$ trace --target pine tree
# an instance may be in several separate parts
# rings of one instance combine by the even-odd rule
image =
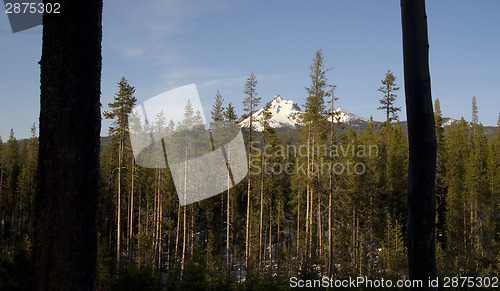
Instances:
[[[490,225],[488,219],[484,219],[491,211],[491,196],[488,188],[487,173],[488,148],[483,126],[479,123],[478,110],[475,95],[472,100],[472,112],[471,135],[469,144],[470,146],[470,154],[466,164],[465,186],[467,191],[466,196],[467,206],[470,217],[470,224],[467,231],[470,238],[470,244],[472,248],[467,249],[471,253],[466,257],[470,262],[470,268],[482,275],[485,268],[484,262],[489,259],[485,252],[488,244],[485,244],[486,236],[490,235],[492,230]]]
[[[187,191],[186,187],[188,171],[187,173],[187,165],[188,157],[193,149],[192,142],[190,136],[193,129],[195,125],[195,113],[189,98],[184,108],[184,117],[182,121],[178,126],[177,130],[182,133],[180,142],[184,145],[185,149],[185,165],[183,175],[184,173],[184,186],[181,191],[183,198],[179,198],[185,200]],[[187,234],[188,229],[187,222],[187,216],[188,204],[182,207],[182,244],[181,267],[181,283],[184,275],[187,248],[188,241]]]
[[[470,248],[469,242],[467,238],[467,231],[470,218],[467,214],[467,206],[465,181],[466,177],[466,169],[464,161],[469,161],[469,155],[468,126],[463,117],[459,123],[455,124],[447,130],[445,137],[445,154],[446,152],[445,165],[446,171],[445,184],[448,190],[446,198],[446,247],[452,260],[457,260],[459,266],[466,266],[466,262],[467,256],[465,252]]]
[[[226,264],[228,275],[231,269],[231,255],[230,251],[231,237],[231,224],[232,226],[231,214],[236,208],[236,199],[231,199],[231,194],[230,190],[232,185],[229,172],[228,170],[227,177],[227,187],[226,196],[227,194],[226,203]],[[226,128],[233,127],[238,119],[234,108],[230,101],[227,106],[223,112],[223,118]],[[231,148],[229,143],[226,154],[228,163],[232,162],[231,161]]]
[[[384,238],[381,244],[381,250],[380,254],[381,264],[386,278],[396,279],[407,275],[407,267],[406,252],[401,225],[400,225],[396,219],[394,222],[392,218],[389,214],[386,223],[386,228]]]
[[[379,149],[381,140],[379,132],[377,132],[375,124],[371,118],[366,127],[361,138],[362,144],[368,151],[361,157],[361,161],[365,167],[365,172],[357,176],[358,188],[360,192],[366,194],[361,196],[364,201],[365,222],[367,251],[367,271],[369,275],[375,273],[376,248],[376,244],[380,239],[382,230],[381,228],[384,224],[384,211],[380,211],[385,204],[382,202],[381,195],[382,191],[380,186],[382,182],[382,178],[386,175],[382,173],[384,169],[380,166],[383,162],[379,155]]]
[[[256,88],[257,82],[256,77],[253,72],[252,72],[246,83],[244,93],[248,96],[243,100],[244,110],[250,117],[248,141],[250,150],[249,155],[248,171],[247,192],[247,206],[246,217],[245,240],[245,266],[247,274],[248,274],[250,268],[249,264],[250,252],[250,226],[251,192],[251,183],[252,179],[251,170],[252,159],[251,156],[253,136],[253,112],[260,102],[260,97],[257,97]]]
[[[301,137],[300,146],[304,146],[307,150],[306,156],[299,157],[299,164],[297,169],[301,169],[300,164],[306,164],[305,173],[299,172],[294,173],[299,184],[305,185],[305,231],[304,252],[305,258],[304,263],[308,269],[311,265],[312,260],[320,259],[322,255],[323,241],[322,235],[323,231],[322,220],[322,208],[321,198],[324,194],[324,190],[320,186],[325,177],[320,174],[318,167],[322,162],[328,160],[326,150],[315,150],[317,149],[326,148],[326,140],[327,118],[324,117],[325,109],[325,99],[333,96],[334,85],[328,83],[326,74],[332,68],[325,68],[322,50],[318,49],[316,52],[311,65],[309,75],[311,82],[311,86],[305,88],[308,95],[306,98],[303,120],[304,125],[301,129],[300,133]],[[299,210],[300,205],[302,189],[297,192],[297,210]],[[300,210],[297,214],[298,225],[300,223]],[[297,249],[299,250],[300,239],[298,236],[297,241]],[[317,234],[317,238],[313,239],[313,234]],[[313,250],[318,249],[318,252]]]
[[[37,174],[38,148],[38,139],[36,135],[36,127],[34,124],[31,129],[31,136],[28,142],[27,141],[26,157],[23,163],[19,178],[19,196],[21,197],[20,206],[21,211],[20,216],[22,228],[20,232],[25,234],[23,244],[27,245],[33,238],[33,201],[36,192]]]
[[[135,88],[129,85],[128,81],[123,76],[118,84],[119,90],[115,95],[113,103],[108,103],[112,111],[104,112],[104,117],[107,119],[115,119],[115,120],[109,130],[110,134],[113,138],[113,141],[118,148],[117,175],[117,202],[116,206],[117,210],[116,219],[116,262],[119,263],[121,255],[121,198],[122,192],[121,188],[122,184],[122,170],[124,162],[125,148],[125,144],[127,141],[129,128],[128,127],[128,116],[131,112],[133,107],[137,101],[134,95],[135,93]]]
[[[16,220],[17,216],[16,213],[17,207],[15,206],[19,203],[17,195],[21,167],[19,162],[20,152],[19,144],[14,134],[14,130],[11,129],[9,138],[7,142],[5,154],[6,168],[7,173],[6,182],[6,204],[5,230],[5,234],[8,239],[7,242],[8,246],[12,247],[14,242],[14,237],[17,232],[16,225],[17,225]]]
[[[437,148],[436,171],[436,185],[437,219],[436,223],[437,239],[441,244],[444,244],[446,240],[445,233],[445,226],[446,196],[447,191],[445,183],[445,178],[446,174],[445,167],[445,157],[446,153],[445,152],[444,129],[442,125],[443,120],[441,110],[440,102],[437,97],[434,104],[434,114],[436,133]]]
[[[224,110],[223,103],[224,99],[223,99],[219,90],[218,89],[215,98],[215,103],[212,107],[211,114],[213,123],[219,123],[223,121],[224,119]]]
[[[273,250],[279,249],[280,229],[280,224],[283,220],[284,188],[283,182],[285,175],[283,168],[284,161],[281,149],[281,142],[276,132],[275,128],[271,127],[269,121],[272,116],[267,105],[263,113],[263,143],[264,149],[262,152],[262,160],[263,164],[261,191],[261,217],[260,228],[263,229],[261,236],[264,235],[264,241],[267,240],[267,244],[261,242],[263,248],[262,259],[264,262],[266,259],[266,249],[268,250],[267,254],[267,258],[269,269],[268,274],[271,281],[273,272],[274,273],[272,260],[273,256]],[[273,248],[273,234],[275,234],[277,242]],[[265,219],[264,214],[266,211],[268,214],[268,219]],[[275,256],[279,255],[276,251]],[[267,208],[264,212],[264,207]]]
[[[310,66],[310,71],[309,76],[311,80],[311,86],[306,88],[308,95],[306,99],[304,118],[303,123],[314,123],[315,128],[318,129],[324,124],[323,114],[325,110],[324,101],[325,103],[325,98],[329,98],[333,95],[334,85],[328,83],[326,75],[328,71],[333,70],[330,68],[325,68],[324,63],[324,58],[322,49],[317,49],[313,62]]]
[[[225,121],[229,122],[230,123],[235,123],[237,120],[238,119],[234,108],[231,102],[229,102],[228,105],[223,113],[223,114]]]
[[[378,101],[382,104],[378,109],[386,111],[386,121],[392,121],[398,118],[397,112],[402,109],[399,107],[395,107],[395,102],[397,95],[394,93],[400,89],[400,88],[396,86],[395,82],[396,78],[392,72],[388,69],[385,79],[381,80],[382,86],[378,88],[378,91],[383,93],[384,97]]]
[[[399,122],[399,120],[394,127],[385,127],[388,132],[386,148],[386,161],[385,172],[387,197],[386,206],[392,218],[399,221],[404,226],[406,226],[407,208],[407,185],[408,151],[408,146],[406,136]]]
[[[334,160],[332,149],[337,144],[336,140],[334,122],[337,121],[338,123],[338,114],[335,114],[334,108],[334,102],[338,99],[333,93],[336,86],[333,84],[331,92],[331,100],[329,100],[330,105],[329,118],[330,125],[329,134],[329,144],[330,148],[329,159],[329,173],[328,190],[328,264],[328,276],[332,278],[333,272],[333,261],[333,220],[333,208],[334,188],[335,178],[333,170]]]

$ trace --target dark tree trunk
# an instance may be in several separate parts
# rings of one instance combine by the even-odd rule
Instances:
[[[435,178],[436,154],[436,141],[431,94],[431,89],[428,58],[429,47],[428,42],[426,13],[424,0],[401,0],[405,89],[408,124],[409,154],[408,189],[408,254],[410,279],[422,279],[427,290],[434,289],[426,286],[429,278],[435,279],[436,275],[435,246],[435,213],[436,205],[434,184]]]
[[[99,175],[99,156],[101,119],[100,112],[101,45],[102,33],[102,0],[73,1],[59,0],[61,14],[43,14],[43,39],[41,64],[41,95],[39,161],[38,169],[39,177],[36,201],[36,220],[34,257],[36,272],[36,290],[95,290],[95,283],[97,243],[96,238],[96,215]]]

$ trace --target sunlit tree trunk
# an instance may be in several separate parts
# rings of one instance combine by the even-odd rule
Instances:
[[[308,128],[307,149],[307,174],[306,195],[306,215],[305,228],[306,226],[305,233],[305,241],[306,255],[306,259],[309,260],[310,256],[310,248],[309,239],[310,225],[309,221],[310,211],[311,206],[310,203],[311,190],[310,183],[310,158],[311,160],[310,153],[310,141],[311,131],[311,127],[309,124]]]
[[[132,160],[132,167],[131,186],[130,199],[129,206],[130,210],[129,217],[129,233],[128,231],[129,242],[128,247],[129,247],[128,251],[130,259],[133,260],[133,221],[134,201],[134,184],[135,166],[134,159],[130,159]]]
[[[260,267],[262,263],[262,259],[263,251],[265,251],[265,249],[263,246],[262,242],[263,224],[263,220],[264,198],[264,163],[265,155],[263,152],[261,155],[261,170],[260,197],[260,213],[259,234],[259,267]],[[264,148],[265,141],[264,139],[262,145]]]
[[[183,212],[183,239],[182,246],[181,267],[181,280],[182,282],[184,267],[185,262],[186,246],[186,217],[187,205],[182,206]],[[188,152],[188,148],[186,145],[185,156],[184,181],[183,198],[185,200],[186,200],[187,188],[186,190],[187,184],[187,164],[188,158],[187,160]]]
[[[138,200],[139,198],[138,205],[138,220],[137,224],[138,228],[137,245],[137,265],[139,269],[141,265],[141,238],[142,234],[141,232],[142,230],[141,219],[142,197],[142,192],[143,191],[139,190],[139,195]]]
[[[272,216],[272,207],[271,196],[269,199],[269,241],[268,245],[269,253],[269,263],[271,272],[273,272],[273,270],[272,265],[273,267],[272,260]]]
[[[175,253],[175,257],[176,263],[178,260],[178,254],[179,240],[180,230],[181,212],[181,205],[179,202],[178,206],[177,217],[176,236],[175,246],[175,250],[174,255]],[[179,176],[181,176],[181,171],[179,171]]]
[[[313,236],[313,224],[314,202],[314,188],[312,184],[312,174],[311,172],[313,168],[312,168],[315,164],[315,149],[314,151],[315,143],[315,139],[313,134],[312,138],[311,155],[311,162],[308,174],[308,183],[310,183],[309,192],[310,192],[309,197],[310,195],[310,204],[309,208],[310,212],[309,215],[309,238],[308,245],[309,249],[308,251],[309,255],[309,259],[311,259],[313,254],[313,248],[312,250],[313,244],[312,238]]]
[[[298,193],[297,198],[297,224],[296,241],[296,245],[297,249],[296,252],[297,256],[297,260],[300,260],[300,193]]]
[[[123,155],[123,133],[120,133],[119,147],[118,156],[118,175],[117,180],[118,178],[117,185],[117,222],[116,245],[116,262],[118,266],[120,259],[120,247],[121,239],[120,241],[121,223],[121,174]]]

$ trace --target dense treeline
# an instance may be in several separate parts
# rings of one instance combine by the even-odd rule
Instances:
[[[118,92],[105,117],[115,120],[109,132],[111,142],[101,149],[101,180],[98,215],[98,261],[97,288],[108,290],[155,290],[166,284],[167,289],[233,289],[238,287],[259,290],[265,287],[287,287],[291,276],[303,278],[366,276],[373,278],[399,279],[408,277],[406,246],[408,145],[406,135],[397,118],[398,108],[392,107],[397,89],[394,76],[389,70],[380,90],[384,94],[381,109],[386,110],[388,121],[382,124],[370,121],[364,130],[332,125],[335,86],[328,83],[322,53],[318,50],[310,68],[311,83],[307,89],[303,126],[298,131],[299,141],[293,142],[289,133],[279,134],[269,125],[270,111],[265,110],[263,120],[251,120],[249,129],[244,130],[249,160],[249,176],[237,185],[212,198],[181,207],[170,169],[150,169],[137,166],[132,152],[129,131],[128,117],[136,101],[134,88],[123,78],[119,83]],[[437,213],[436,223],[438,272],[440,276],[500,276],[500,128],[494,138],[487,138],[479,119],[474,96],[470,124],[463,119],[443,129],[439,99],[435,104],[436,133],[438,142],[436,179]],[[31,274],[33,199],[35,193],[38,145],[34,127],[31,139],[17,142],[12,131],[7,143],[0,142],[0,287],[29,286]],[[185,107],[184,120],[177,124],[168,121],[168,117],[160,113],[149,129],[174,135],[190,130],[204,129],[200,115],[189,103]],[[223,95],[217,91],[212,111],[212,124],[233,124],[238,119],[232,104],[224,105]],[[250,114],[259,104],[257,81],[253,72],[244,87],[246,115]],[[263,124],[264,132],[255,132],[252,128],[257,121]]]

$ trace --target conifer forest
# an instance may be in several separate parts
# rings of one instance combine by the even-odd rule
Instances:
[[[365,128],[357,128],[334,121],[335,86],[326,79],[322,52],[318,49],[310,68],[311,84],[307,87],[303,125],[300,129],[279,131],[269,125],[266,115],[259,121],[265,130],[256,133],[251,127],[244,130],[250,173],[243,181],[220,194],[196,203],[181,206],[169,169],[147,169],[135,163],[130,141],[128,119],[136,100],[134,87],[124,78],[120,80],[111,110],[102,116],[114,120],[108,136],[101,141],[100,182],[97,216],[98,245],[96,287],[102,290],[196,289],[200,288],[216,290],[279,288],[289,285],[289,277],[308,278],[360,276],[391,279],[408,278],[407,247],[407,196],[408,140],[393,103],[398,87],[390,70],[381,84],[381,110],[387,111],[387,122],[368,121]],[[439,276],[498,276],[500,271],[500,130],[490,136],[485,133],[474,97],[471,104],[471,121],[460,120],[443,128],[439,98],[434,103],[437,144],[436,191],[436,262]],[[30,284],[26,279],[32,270],[30,260],[33,237],[34,200],[37,180],[38,139],[34,128],[30,139],[17,141],[13,131],[0,148],[1,279],[8,284]],[[159,113],[154,124],[161,130],[173,132],[206,127],[189,102],[185,107],[183,122],[175,124]],[[234,124],[239,119],[231,103],[225,104],[222,93],[215,92],[211,123]],[[258,85],[252,72],[244,88],[247,117],[259,106]]]

